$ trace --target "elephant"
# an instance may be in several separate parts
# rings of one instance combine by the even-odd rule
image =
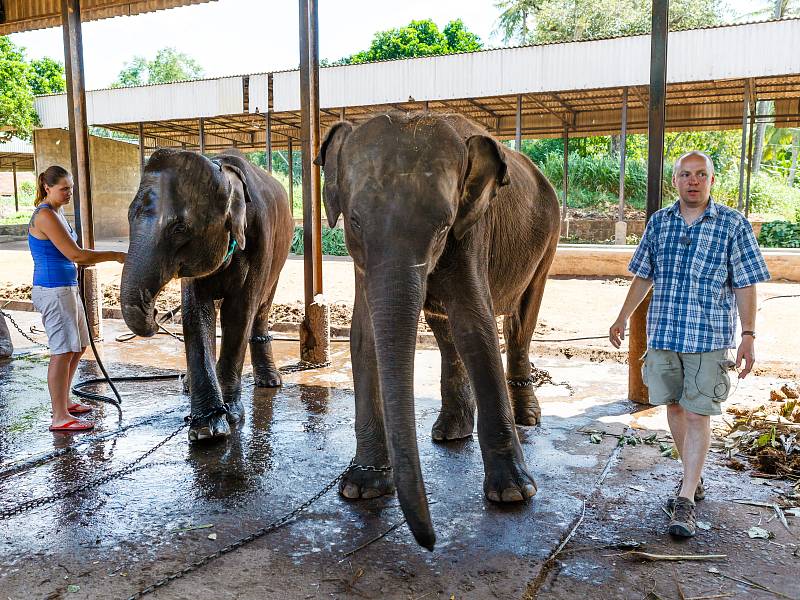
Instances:
[[[13,353],[13,345],[10,334],[3,315],[0,311],[0,359],[3,359],[11,357]]]
[[[152,336],[159,330],[154,307],[157,295],[172,278],[181,278],[181,309],[191,403],[190,441],[219,439],[230,435],[230,425],[242,420],[241,377],[246,347],[249,343],[256,387],[280,387],[282,380],[273,358],[267,321],[281,270],[287,258],[293,232],[293,220],[284,186],[264,171],[250,164],[244,155],[233,149],[210,159],[194,152],[159,149],[148,160],[137,192],[129,208],[130,245],[121,280],[120,299],[124,321],[137,336]],[[216,363],[216,303],[219,299],[222,335],[219,359]]]
[[[472,436],[476,406],[478,435],[485,470],[484,493],[489,500],[502,503],[527,500],[536,493],[536,485],[526,466],[515,426],[538,424],[541,412],[532,386],[529,350],[548,273],[560,234],[560,208],[554,188],[527,157],[498,143],[480,126],[460,115],[394,112],[374,117],[357,126],[341,120],[326,133],[317,160],[325,175],[323,197],[330,226],[342,215],[346,242],[355,266],[355,295],[351,333],[351,349],[356,409],[354,466],[339,485],[340,494],[349,499],[376,497],[396,490],[410,529],[420,545],[432,550],[436,542],[421,474],[415,427],[413,375],[418,319],[422,309],[441,352],[441,412],[432,429],[433,441],[442,442]],[[504,375],[495,316],[503,314],[508,366]]]

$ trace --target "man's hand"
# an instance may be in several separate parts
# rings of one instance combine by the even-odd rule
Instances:
[[[627,320],[619,318],[610,328],[609,333],[609,340],[615,348],[620,348],[622,341],[625,337],[625,332],[627,325]]]
[[[754,338],[749,335],[744,335],[738,349],[736,360],[736,365],[737,369],[741,369],[738,375],[739,380],[745,378],[751,371],[755,361],[754,348]],[[744,360],[744,368],[742,368],[742,363]]]

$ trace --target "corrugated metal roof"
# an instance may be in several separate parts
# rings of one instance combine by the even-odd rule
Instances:
[[[11,138],[11,140],[4,142],[0,142],[0,153],[30,154],[33,154],[33,143],[17,138]]]
[[[4,0],[5,18],[0,25],[0,35],[58,26],[61,26],[61,0]],[[127,16],[190,5],[211,2],[216,0],[81,0],[81,17],[84,22],[120,16]]]

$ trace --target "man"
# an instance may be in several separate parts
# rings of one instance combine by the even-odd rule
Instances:
[[[736,366],[740,380],[749,374],[755,361],[754,347],[756,308],[756,284],[770,278],[750,224],[739,212],[712,201],[710,194],[715,179],[713,163],[707,155],[694,151],[681,156],[675,163],[672,181],[680,200],[653,215],[628,267],[634,278],[619,315],[609,331],[609,339],[616,348],[620,347],[629,317],[653,286],[653,295],[647,318],[647,349],[642,370],[651,405],[666,405],[669,427],[683,465],[683,479],[679,485],[668,530],[673,536],[690,537],[696,534],[695,502],[705,497],[701,476],[710,442],[710,416],[722,414],[720,405],[727,397],[731,383],[727,371]],[[736,312],[738,308],[742,332],[735,363],[727,358],[728,348],[735,348]]]

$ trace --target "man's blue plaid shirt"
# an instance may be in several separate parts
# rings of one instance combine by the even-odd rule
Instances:
[[[749,222],[737,211],[710,200],[707,209],[691,226],[687,226],[680,213],[679,202],[658,211],[651,218],[628,267],[631,274],[654,281],[653,294],[647,318],[648,348],[694,353],[736,347],[734,339],[737,315],[734,288],[741,288],[768,280],[770,276]]]

